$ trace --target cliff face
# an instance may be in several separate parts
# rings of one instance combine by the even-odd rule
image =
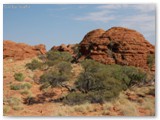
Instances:
[[[148,69],[147,60],[147,56],[150,54],[154,54],[155,49],[154,46],[149,43],[143,36],[143,35],[138,32],[134,30],[129,29],[120,27],[112,27],[112,28],[106,31],[105,31],[101,29],[94,30],[86,34],[80,44],[80,51],[82,55],[82,56],[80,59],[90,58],[102,63],[107,64],[112,64],[129,65],[139,67],[146,69]]]
[[[45,54],[46,52],[45,45],[42,44],[34,46],[30,46],[26,44],[22,43],[16,43],[12,41],[6,40],[4,40],[3,43],[3,59],[11,58],[15,60],[22,60],[26,58],[31,58],[41,54]]]

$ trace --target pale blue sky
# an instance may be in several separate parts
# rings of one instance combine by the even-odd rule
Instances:
[[[117,4],[114,5],[110,4],[103,4],[91,5],[87,4],[67,5],[63,4],[59,5],[53,4],[55,5],[41,4],[15,4],[13,5],[7,4],[3,6],[4,13],[3,17],[4,23],[4,29],[3,36],[5,40],[12,40],[18,42],[23,42],[32,45],[40,44],[41,43],[46,45],[48,51],[52,46],[56,45],[65,44],[70,44],[79,43],[83,38],[86,33],[94,29],[100,28],[106,30],[114,26],[119,26],[126,27],[137,30],[142,33],[147,40],[153,44],[155,44],[155,33],[156,35],[155,26],[155,21],[156,9],[154,4],[138,4],[140,5],[132,4],[133,5],[125,4],[121,4],[123,5]]]

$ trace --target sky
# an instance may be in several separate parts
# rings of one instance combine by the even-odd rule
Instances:
[[[92,30],[101,28],[102,29],[107,30],[112,27],[117,26],[121,27],[125,27],[136,30],[144,35],[144,36],[151,44],[155,45],[156,35],[156,4],[3,4],[3,40],[11,40],[17,42],[21,42],[26,43],[30,45],[45,44],[48,51],[52,47],[56,45],[67,44],[72,44],[79,43],[88,32]]]

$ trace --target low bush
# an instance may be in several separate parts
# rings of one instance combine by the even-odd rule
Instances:
[[[38,69],[42,67],[43,63],[35,59],[34,59],[30,62],[32,63],[27,63],[26,66],[27,68],[33,71],[34,70]]]
[[[21,85],[21,89],[30,89],[32,86],[33,85],[27,82],[26,82]]]
[[[71,64],[71,63],[63,61],[59,63],[56,65],[56,67],[60,74],[70,74],[72,69]]]
[[[19,81],[23,81],[25,77],[24,76],[22,73],[15,73],[14,76],[15,80]]]
[[[26,90],[22,90],[20,93],[23,95],[27,95],[31,93],[31,92],[27,90],[29,89],[24,89]]]
[[[152,67],[155,63],[155,54],[149,54],[147,57],[147,63],[150,69],[152,68]]]
[[[42,84],[41,88],[39,89],[44,89],[49,87],[53,88],[54,87],[61,86],[63,82],[67,81],[69,77],[68,76],[67,74],[62,74],[58,72],[52,71],[48,71],[50,72],[44,73],[40,78],[40,82],[39,80],[40,84]]]
[[[65,103],[72,105],[76,104],[80,104],[86,102],[86,101],[92,103],[103,103],[106,101],[107,101],[111,100],[115,98],[119,95],[120,91],[125,90],[129,87],[140,82],[141,82],[146,79],[146,73],[134,67],[129,66],[111,65],[106,65],[96,62],[92,60],[84,60],[81,64],[83,68],[84,69],[79,76],[79,77],[75,83],[76,88],[80,91],[79,92],[69,93],[63,101]]]
[[[62,102],[69,105],[73,105],[82,104],[88,101],[88,100],[86,95],[82,93],[73,92],[69,94],[63,99],[63,101]]]
[[[22,84],[11,84],[10,87],[11,90],[17,90],[26,89],[30,89],[32,86],[30,83],[26,82]]]
[[[72,55],[71,57],[70,53],[66,52],[52,51],[51,51],[47,52],[46,56],[47,54],[47,59],[50,60],[54,61],[57,60],[64,61],[68,61],[68,62],[72,61]]]
[[[145,80],[146,82],[147,76],[146,72],[143,71],[135,67],[131,66],[120,66],[119,69],[116,70],[115,73],[112,74],[115,78],[120,80],[123,81],[124,85],[128,86],[126,87],[131,87],[132,85],[141,83],[142,81],[144,84]]]
[[[21,88],[21,84],[11,84],[10,87],[11,90],[20,90]]]

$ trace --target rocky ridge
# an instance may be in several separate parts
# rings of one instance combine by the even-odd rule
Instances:
[[[36,56],[38,55],[45,54],[46,52],[45,45],[41,44],[35,46],[31,46],[23,43],[18,43],[8,40],[4,40],[3,43],[3,59],[8,59],[10,58],[16,60],[23,60],[27,58],[31,58]]]

